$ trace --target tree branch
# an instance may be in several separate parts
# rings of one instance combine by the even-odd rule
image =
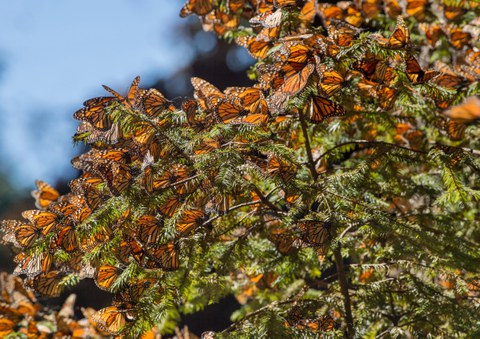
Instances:
[[[346,276],[343,264],[343,259],[341,255],[341,248],[339,243],[338,247],[333,250],[335,261],[341,292],[343,296],[344,305],[345,311],[345,319],[347,324],[346,337],[349,338],[353,338],[355,333],[353,324],[353,320],[351,304]]]
[[[350,141],[339,144],[326,151],[319,156],[314,162],[316,164],[324,157],[336,149],[350,144],[359,145],[381,145],[393,147],[398,148],[409,151],[422,154],[426,154],[428,152],[413,149],[395,144],[382,141],[378,141],[358,140],[352,140],[354,141]]]

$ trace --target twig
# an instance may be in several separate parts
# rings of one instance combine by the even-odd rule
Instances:
[[[257,194],[261,201],[273,210],[278,212],[282,210],[281,209],[273,204],[270,200],[269,202],[268,196],[272,194],[274,190],[278,189],[276,188],[274,189],[267,194],[267,196],[264,196],[260,190],[254,185],[252,185],[254,192]]]
[[[374,144],[382,145],[399,148],[402,149],[413,152],[422,154],[426,154],[427,152],[406,147],[395,144],[382,141],[378,141],[358,140],[352,140],[354,141],[350,141],[339,144],[321,154],[314,162],[316,164],[325,156],[333,151],[338,148],[351,144],[362,145],[360,144],[371,145],[376,145]]]
[[[252,205],[259,204],[263,201],[260,200],[257,200],[253,201],[240,204],[233,206],[227,210],[222,214],[218,214],[215,216],[207,220],[201,225],[202,227],[207,225],[214,221],[215,220],[232,211],[243,207]]]

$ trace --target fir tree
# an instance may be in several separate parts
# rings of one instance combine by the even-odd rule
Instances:
[[[257,61],[249,73],[256,85],[246,88],[230,87],[222,91],[203,79],[193,78],[194,96],[178,107],[154,89],[140,89],[138,76],[125,96],[105,86],[111,96],[90,99],[74,115],[81,123],[73,140],[87,143],[91,149],[71,161],[83,173],[70,183],[71,192],[62,196],[46,183],[37,182],[36,209],[23,212],[24,221],[3,221],[4,240],[16,249],[17,273],[26,276],[24,283],[40,294],[54,296],[84,278],[93,278],[99,288],[113,293],[113,305],[85,315],[94,324],[89,333],[135,337],[149,331],[172,332],[181,313],[192,313],[233,293],[243,306],[231,316],[235,323],[212,337],[377,337],[480,336],[479,281],[479,174],[480,64],[480,7],[476,1],[394,1],[366,0],[334,4],[293,0],[188,0],[180,15],[198,14],[205,29],[246,48]],[[72,329],[63,329],[52,319],[54,331],[72,336]],[[8,321],[4,334],[17,331]]]

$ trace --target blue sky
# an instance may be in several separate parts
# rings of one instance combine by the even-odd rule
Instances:
[[[140,74],[144,87],[151,85],[153,81],[185,65],[194,54],[194,47],[180,41],[174,31],[183,20],[178,15],[184,1],[136,0],[110,0],[54,1],[16,0],[2,3],[0,15],[0,170],[9,174],[17,188],[33,188],[34,180],[38,178],[54,183],[57,177],[72,176],[70,158],[79,150],[74,148],[71,138],[75,130],[77,123],[72,117],[74,111],[81,108],[83,100],[105,94],[100,84],[104,84],[123,93],[135,76]]]

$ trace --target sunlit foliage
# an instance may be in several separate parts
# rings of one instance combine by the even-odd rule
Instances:
[[[125,96],[107,87],[110,96],[89,99],[73,116],[81,122],[73,140],[89,144],[90,150],[71,161],[82,174],[70,182],[71,193],[61,196],[54,188],[38,180],[35,195],[37,209],[23,212],[24,221],[3,221],[4,240],[16,250],[17,273],[26,277],[25,284],[40,294],[54,296],[85,278],[93,278],[100,289],[113,293],[113,305],[87,315],[99,332],[135,337],[155,326],[161,333],[172,332],[181,314],[194,312],[232,293],[243,306],[231,316],[235,323],[214,337],[405,336],[480,336],[479,174],[480,108],[480,5],[474,1],[365,0],[324,3],[312,0],[188,0],[180,15],[198,14],[205,29],[246,48],[257,61],[248,74],[256,83],[249,88],[231,87],[221,90],[201,78],[191,78],[195,96],[176,106],[155,89],[140,89],[138,76]]]

